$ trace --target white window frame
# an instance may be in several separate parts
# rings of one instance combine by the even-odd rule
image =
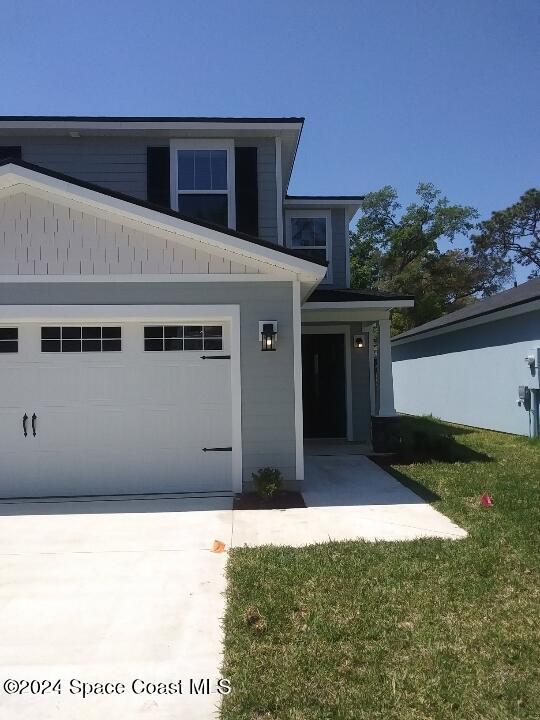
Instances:
[[[317,210],[313,209],[305,210],[299,209],[297,210],[291,209],[286,211],[286,244],[289,248],[301,251],[303,249],[323,249],[320,247],[297,247],[292,245],[292,224],[291,220],[294,218],[324,218],[326,222],[326,259],[328,263],[327,273],[320,284],[327,284],[332,283],[333,274],[332,269],[332,235],[331,210]]]
[[[178,194],[216,194],[221,195],[226,193],[228,198],[228,228],[236,229],[235,179],[235,148],[233,139],[193,139],[170,139],[170,174],[171,208],[178,211]],[[225,150],[227,154],[227,190],[178,190],[178,150]]]

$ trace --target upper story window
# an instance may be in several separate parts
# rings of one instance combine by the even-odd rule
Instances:
[[[324,282],[331,282],[332,278],[331,255],[331,216],[330,211],[322,210],[292,210],[287,213],[286,220],[286,230],[287,246],[300,250],[317,261],[325,261],[329,263],[327,273]]]
[[[234,157],[234,145],[232,140],[194,140],[171,140],[171,206],[183,215],[202,221],[233,228],[235,227]]]

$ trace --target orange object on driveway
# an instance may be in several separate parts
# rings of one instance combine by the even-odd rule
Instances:
[[[221,553],[225,551],[225,543],[219,540],[214,540],[211,551],[215,553]]]

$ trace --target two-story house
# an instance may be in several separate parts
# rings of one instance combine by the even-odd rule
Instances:
[[[287,190],[303,124],[303,118],[64,117],[4,117],[0,121],[0,496],[55,496],[206,491],[240,492],[254,471],[264,466],[279,467],[288,481],[302,483],[304,437],[369,443],[373,432],[378,438],[395,420],[388,316],[392,307],[412,305],[411,297],[349,290],[348,224],[363,200],[360,196],[289,196]],[[374,373],[372,332],[375,323],[379,329],[377,369]]]

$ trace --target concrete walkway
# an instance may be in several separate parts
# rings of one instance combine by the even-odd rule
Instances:
[[[233,514],[233,546],[269,544],[299,546],[336,540],[410,540],[423,537],[436,537],[454,539],[464,538],[468,534],[365,456],[364,455],[305,456],[305,480],[303,494],[307,509],[238,511]]]

